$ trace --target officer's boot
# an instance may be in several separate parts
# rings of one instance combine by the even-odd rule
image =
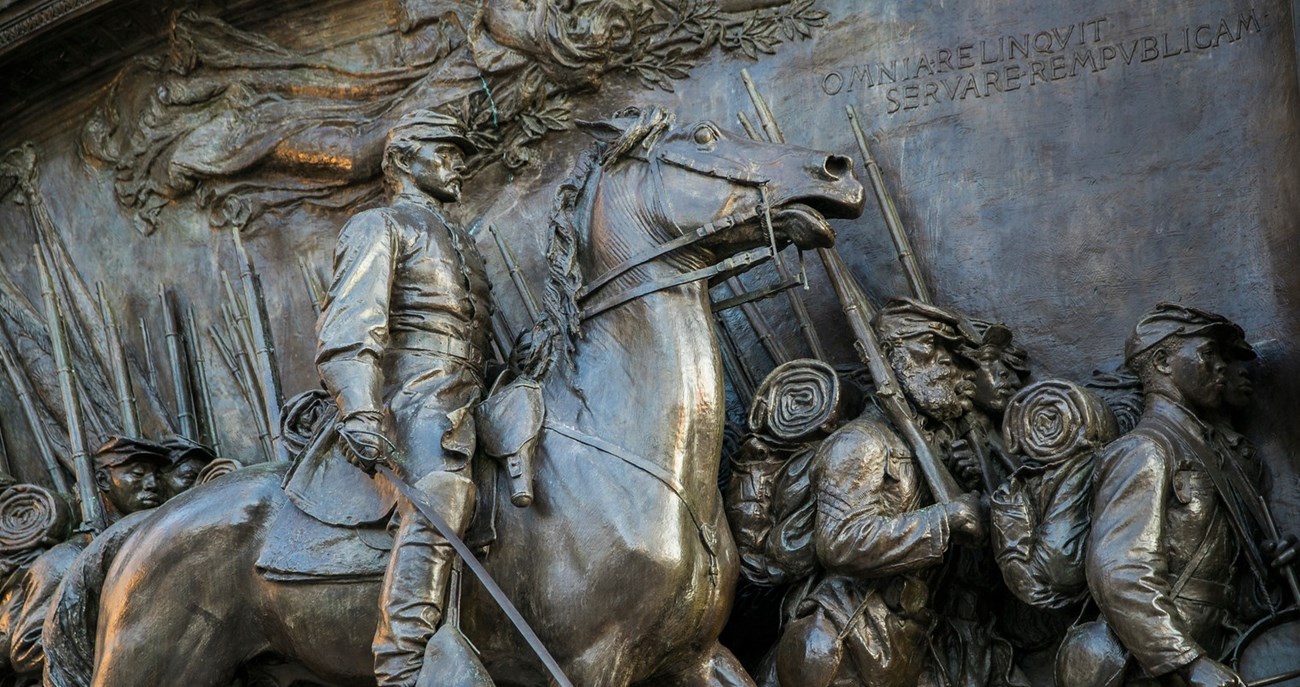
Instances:
[[[412,687],[419,673],[426,645],[442,620],[454,549],[406,499],[399,499],[398,512],[399,524],[381,595],[381,617],[373,645],[376,677],[379,687]],[[459,473],[436,471],[418,481],[414,486],[438,512],[457,535],[463,535],[472,514],[475,489],[472,481]]]

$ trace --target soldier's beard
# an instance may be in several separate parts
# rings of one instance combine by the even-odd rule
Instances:
[[[909,371],[903,383],[908,396],[921,412],[934,419],[943,421],[956,419],[972,406],[968,395],[970,383],[958,377],[954,378],[955,371],[951,368],[943,366],[926,366]]]

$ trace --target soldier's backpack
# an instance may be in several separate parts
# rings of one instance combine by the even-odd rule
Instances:
[[[724,492],[724,505],[741,558],[742,574],[753,584],[771,587],[791,582],[812,572],[816,562],[811,538],[816,510],[807,471],[820,441],[838,427],[844,415],[845,395],[835,370],[825,363],[811,359],[793,360],[775,368],[762,382],[754,397],[747,422],[750,433],[731,462],[731,477]]]
[[[1051,379],[1028,385],[1009,402],[1002,429],[1009,452],[1023,456],[1024,464],[992,495],[990,507],[995,557],[1009,589],[1022,601],[1038,608],[1061,609],[1082,600],[1087,594],[1084,559],[1091,520],[1092,480],[1097,454],[1118,435],[1115,417],[1109,407],[1094,393],[1071,381]]]

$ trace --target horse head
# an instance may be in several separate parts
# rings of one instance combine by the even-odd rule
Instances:
[[[861,183],[853,176],[851,158],[791,145],[758,141],[724,130],[710,120],[676,124],[671,115],[662,111],[629,109],[604,122],[585,123],[581,125],[605,146],[602,156],[607,175],[616,173],[615,166],[622,159],[627,167],[644,166],[638,196],[644,200],[646,225],[661,243],[733,218],[736,224],[700,237],[692,246],[710,251],[714,259],[723,260],[737,253],[776,243],[778,248],[792,242],[802,249],[831,246],[835,235],[824,218],[854,218],[862,213],[864,193]]]
[[[791,243],[802,249],[831,246],[835,237],[826,217],[851,218],[861,214],[865,190],[853,174],[850,158],[790,145],[755,141],[727,132],[708,120],[679,125],[663,110],[629,108],[604,121],[580,124],[598,142],[577,161],[573,173],[558,189],[551,217],[546,304],[547,316],[526,339],[523,368],[541,374],[557,353],[562,357],[573,350],[572,336],[581,332],[581,323],[646,295],[690,284],[702,284],[752,267]],[[561,331],[570,337],[568,344],[553,348]]]

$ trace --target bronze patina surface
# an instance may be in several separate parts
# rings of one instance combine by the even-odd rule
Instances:
[[[1300,20],[1293,2],[896,3],[844,0],[235,0],[0,0],[0,600],[0,685],[779,685],[783,686],[1300,685],[1295,534],[1300,533],[1299,425],[1300,179]]]

